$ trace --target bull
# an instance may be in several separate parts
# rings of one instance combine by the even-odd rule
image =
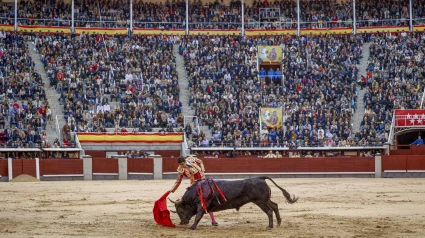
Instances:
[[[246,204],[251,202],[257,205],[263,211],[267,214],[269,222],[268,228],[273,228],[273,211],[277,219],[277,223],[280,227],[282,221],[277,204],[271,200],[271,190],[265,180],[269,180],[281,190],[288,203],[292,204],[298,201],[298,197],[292,196],[284,189],[278,185],[270,177],[257,177],[243,180],[231,181],[218,180],[214,182],[216,183],[224,194],[225,194],[226,200],[214,194],[210,194],[205,200],[206,207],[208,212],[217,212],[230,209],[235,209],[239,211],[240,208]],[[196,215],[194,222],[190,229],[195,230],[198,224],[206,212],[202,206],[198,194],[196,190],[197,184],[194,185],[187,189],[187,190],[181,199],[176,201],[170,200],[175,206],[176,211],[171,211],[177,213],[180,219],[180,225],[187,225],[192,217]],[[203,181],[197,182],[202,183]]]

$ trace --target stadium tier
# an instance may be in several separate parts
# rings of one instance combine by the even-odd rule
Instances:
[[[420,2],[394,1],[388,6],[367,1],[346,2],[322,1],[234,1],[192,2],[187,5],[189,14],[186,19],[186,5],[184,1],[161,2],[76,1],[19,1],[16,18],[13,3],[1,3],[1,90],[2,110],[0,116],[0,137],[3,147],[20,148],[81,148],[80,138],[85,143],[133,142],[138,143],[177,143],[184,140],[183,152],[188,153],[204,148],[263,148],[286,148],[381,147],[394,141],[395,125],[393,117],[394,109],[423,109],[423,22],[424,10]],[[171,138],[180,133],[183,139]],[[130,135],[120,139],[114,135]],[[97,133],[103,137],[92,136]]]

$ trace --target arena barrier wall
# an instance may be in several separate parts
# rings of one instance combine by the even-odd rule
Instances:
[[[382,177],[419,177],[425,177],[425,155],[398,155],[378,156],[374,158],[354,157],[295,158],[281,158],[277,159],[265,158],[259,158],[254,156],[233,158],[213,158],[203,159],[208,177],[215,178],[243,178],[259,176],[282,177]],[[45,180],[83,180],[85,174],[89,174],[88,180],[147,179],[175,179],[177,175],[176,169],[177,165],[176,157],[163,157],[157,155],[152,158],[127,158],[123,155],[116,158],[93,158],[86,156],[82,159],[0,159],[0,181],[7,181],[22,174],[27,174]]]
[[[43,180],[83,180],[83,160],[77,159],[42,159],[44,160],[39,160],[40,166],[39,165],[40,171],[40,179]]]
[[[0,159],[0,182],[4,182],[8,181],[8,160],[6,159]]]
[[[336,158],[326,157],[328,158],[283,158],[275,159],[252,157],[224,158],[219,158],[203,159],[207,175],[216,178],[234,178],[266,175],[274,177],[343,177],[347,176],[352,177],[375,177],[375,162],[373,158],[346,157]],[[176,158],[163,158],[163,164],[164,178],[176,178]]]
[[[385,156],[382,156],[382,171],[383,177],[425,177],[425,155],[389,155]]]

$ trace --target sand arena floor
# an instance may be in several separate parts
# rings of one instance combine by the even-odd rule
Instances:
[[[267,231],[267,217],[259,208],[252,204],[242,207],[240,211],[232,210],[216,213],[220,227],[211,227],[209,216],[204,216],[196,231],[189,230],[187,225],[172,229],[155,225],[151,212],[154,201],[170,188],[175,181],[170,180],[156,181],[83,181],[61,182],[11,183],[0,183],[0,237],[165,237],[330,237],[425,237],[425,179],[352,179],[340,178],[338,179],[276,179],[276,182],[293,194],[301,198],[297,204],[286,204],[281,192],[272,184],[268,182],[272,189],[272,200],[278,203],[283,222],[281,226]],[[178,191],[170,196],[176,198],[182,195],[189,181],[185,180]],[[172,214],[172,218],[175,223],[180,222],[176,214]]]

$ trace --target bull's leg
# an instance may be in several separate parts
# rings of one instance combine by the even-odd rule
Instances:
[[[269,220],[269,224],[268,228],[273,228],[273,211],[271,207],[265,202],[261,201],[262,202],[254,203],[258,206],[267,214]]]
[[[193,224],[191,227],[192,230],[195,230],[198,224],[202,218],[205,212],[202,207],[200,207],[197,212],[194,223]]]
[[[273,210],[277,219],[278,225],[279,226],[281,225],[282,219],[281,219],[278,207],[278,204],[270,200],[269,199],[268,204]]]

